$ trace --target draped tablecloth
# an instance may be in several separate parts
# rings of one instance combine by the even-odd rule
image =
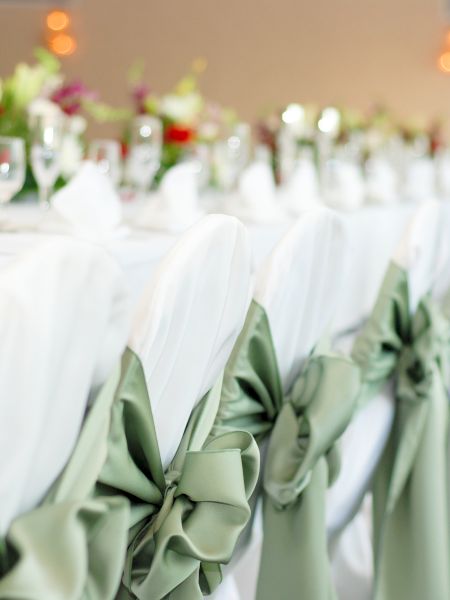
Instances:
[[[350,264],[347,272],[342,274],[343,293],[340,305],[337,309],[333,331],[339,332],[357,325],[369,312],[374,302],[391,255],[416,207],[410,203],[386,207],[366,206],[356,211],[341,213],[347,228],[350,245]],[[181,235],[130,227],[126,235],[113,237],[101,243],[117,260],[124,270],[130,289],[131,297],[135,302],[160,261]],[[36,204],[31,203],[5,205],[0,212],[0,268],[16,255],[50,234],[42,227],[36,228],[36,222],[45,223],[46,214],[40,214]],[[287,221],[283,224],[263,225],[247,224],[253,249],[253,265],[256,270],[294,221]],[[443,214],[450,235],[450,204],[443,204]],[[125,205],[125,220],[130,219],[136,209],[131,205]],[[444,289],[450,282],[450,263],[441,283]]]

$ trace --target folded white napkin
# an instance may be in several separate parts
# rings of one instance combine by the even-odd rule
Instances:
[[[150,201],[145,203],[144,208],[140,211],[136,223],[140,227],[170,231],[181,231],[189,227],[204,215],[199,206],[199,195],[198,191],[199,177],[199,169],[197,161],[182,162],[168,170],[163,177],[158,192]]]
[[[435,161],[436,179],[438,193],[445,198],[450,198],[450,153],[447,151],[438,156]]]
[[[367,178],[366,183],[367,197],[370,202],[381,204],[392,204],[399,201],[398,177],[395,170],[389,161],[385,157],[375,157],[370,158],[367,165]]]
[[[227,211],[245,220],[253,222],[269,222],[285,220],[286,216],[277,202],[276,189],[275,182],[271,167],[266,162],[257,160],[244,169],[239,179],[238,186],[238,193],[228,199],[227,206]]]
[[[326,203],[333,207],[348,210],[358,209],[364,202],[365,187],[362,172],[358,165],[348,161],[334,160],[330,160],[325,172],[324,191],[324,196]]]
[[[435,196],[436,192],[436,188],[434,164],[431,158],[427,157],[420,157],[410,161],[406,169],[405,178],[405,196],[407,200],[416,201],[422,201],[427,200]]]
[[[282,193],[284,202],[288,211],[296,215],[306,210],[322,204],[320,193],[318,177],[316,168],[312,159],[307,157],[304,157],[298,160],[294,170],[287,184],[285,185]]]
[[[85,161],[78,172],[65,187],[54,194],[51,200],[52,211],[54,219],[50,219],[48,223],[49,228],[53,227],[62,229],[66,226],[72,234],[91,239],[114,237],[124,234],[126,228],[120,227],[122,220],[122,209],[119,196],[108,177],[99,171],[96,165],[89,161]]]

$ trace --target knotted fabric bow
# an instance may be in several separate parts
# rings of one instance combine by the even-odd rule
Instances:
[[[423,298],[414,314],[410,314],[407,273],[392,262],[388,270],[372,315],[363,331],[356,341],[352,354],[356,362],[361,366],[363,375],[363,389],[359,402],[364,405],[388,380],[393,378],[396,409],[394,427],[375,477],[374,488],[374,523],[376,570],[375,599],[380,600],[422,600],[426,598],[450,598],[448,518],[447,506],[448,496],[447,482],[448,474],[447,449],[448,403],[445,387],[447,381],[449,328],[447,322],[429,297]]]
[[[75,449],[64,471],[38,507],[14,520],[5,539],[0,540],[0,598],[6,600],[111,600],[115,597],[121,578],[126,547],[129,516],[128,502],[125,498],[93,497],[95,485],[106,455],[106,445],[109,421],[108,417],[120,373],[118,368],[100,392],[84,424]]]
[[[275,351],[266,314],[261,306],[253,301],[244,328],[225,371],[223,394],[214,429],[215,434],[236,426],[251,431],[261,443],[268,438],[267,456],[263,480],[264,538],[257,593],[258,600],[291,600],[297,596],[315,600],[334,598],[328,562],[325,520],[325,490],[338,472],[338,458],[335,443],[346,427],[353,413],[359,388],[359,370],[349,359],[328,353],[314,354],[308,359],[292,389],[287,395],[283,394]]]
[[[122,376],[113,407],[112,420],[108,443],[108,455],[96,490],[100,495],[127,496],[131,505],[129,541],[123,578],[118,598],[137,598],[141,600],[199,600],[214,590],[221,580],[221,564],[230,560],[237,538],[251,515],[248,502],[256,483],[259,467],[259,455],[257,446],[250,434],[243,432],[229,432],[205,444],[216,414],[221,390],[221,380],[203,399],[194,410],[175,457],[165,473],[162,466],[144,373],[139,359],[131,350],[127,350],[122,361]]]

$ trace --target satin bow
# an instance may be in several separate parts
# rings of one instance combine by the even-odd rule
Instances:
[[[223,393],[214,429],[215,433],[236,427],[244,428],[253,433],[262,444],[268,439],[267,456],[263,482],[264,518],[264,538],[257,593],[258,600],[290,600],[298,595],[306,598],[328,600],[334,596],[328,563],[325,521],[325,490],[337,473],[339,462],[334,444],[345,428],[352,415],[359,389],[359,369],[349,360],[333,354],[314,355],[307,361],[290,393],[284,395],[267,315],[261,306],[252,302],[244,327],[225,372]]]
[[[448,363],[449,325],[429,296],[423,298],[414,314],[410,314],[406,273],[392,264],[387,273],[377,304],[369,321],[355,343],[352,355],[355,361],[362,366],[363,388],[359,401],[363,405],[376,393],[387,380],[394,376],[394,389],[397,416],[395,461],[393,465],[386,510],[392,512],[412,470],[429,411],[434,380],[447,381]]]
[[[447,382],[449,326],[429,296],[423,298],[414,314],[410,313],[407,273],[393,262],[388,270],[372,315],[355,344],[352,356],[362,369],[363,385],[360,404],[367,403],[389,379],[394,385],[395,420],[387,445],[376,472],[373,489],[374,503],[374,528],[376,571],[375,600],[422,600],[426,598],[450,598],[450,580],[448,566],[450,562],[447,477],[449,468],[447,455],[448,415]]]
[[[5,539],[0,540],[0,598],[6,600],[113,600],[120,584],[126,547],[129,516],[128,501],[124,498],[92,497],[95,484],[105,457],[106,444],[109,421],[109,410],[113,400],[119,374],[118,369],[103,387],[86,418],[75,449],[65,469],[39,506],[14,520]]]
[[[327,461],[329,485],[333,482],[339,471],[339,454],[334,444],[342,434],[351,419],[356,399],[358,380],[355,367],[351,362],[341,357],[328,355],[329,356],[313,356],[307,363],[282,407],[271,434],[267,454],[264,477],[264,490],[275,507],[282,510],[295,503],[310,481],[312,472],[318,461],[323,458]],[[341,383],[337,391],[335,386],[339,379]]]
[[[221,382],[206,396],[194,410],[174,460],[165,473],[162,467],[143,370],[138,357],[129,349],[124,357],[121,384],[117,393],[109,441],[108,457],[100,478],[98,493],[126,494],[131,504],[130,540],[119,598],[136,598],[144,600],[199,600],[214,590],[221,581],[221,564],[229,561],[238,536],[244,527],[250,515],[248,500],[255,486],[259,467],[259,454],[252,436],[244,432],[227,433],[205,443],[217,410],[221,387]]]

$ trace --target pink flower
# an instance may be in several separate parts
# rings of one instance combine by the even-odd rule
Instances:
[[[95,100],[98,94],[88,89],[81,81],[75,81],[62,86],[56,90],[51,97],[51,100],[59,106],[64,113],[70,116],[78,113],[82,105],[82,101],[85,99],[91,100]]]
[[[135,103],[136,109],[137,114],[146,114],[146,109],[144,103],[146,99],[150,92],[150,88],[144,83],[139,83],[133,88],[132,93],[132,98]]]

